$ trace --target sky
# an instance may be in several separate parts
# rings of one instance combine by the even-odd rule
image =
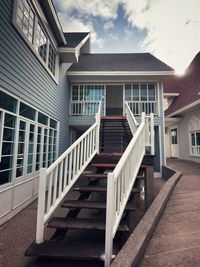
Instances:
[[[147,52],[151,53],[167,64],[174,68],[177,74],[182,74],[194,57],[200,50],[200,0],[53,0],[55,6],[64,32],[91,32],[91,51],[94,53],[138,53]]]

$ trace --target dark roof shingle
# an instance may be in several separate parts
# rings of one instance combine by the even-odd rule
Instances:
[[[175,88],[173,83],[164,83],[164,92],[179,92],[180,95],[177,97],[165,112],[165,115],[168,116],[173,113],[186,106],[198,100],[200,100],[200,94],[199,96],[200,88],[200,74],[199,76],[200,70],[200,51],[195,57],[187,69],[184,76],[180,77],[179,80],[175,79]]]
[[[69,69],[68,71],[173,71],[173,69],[155,57],[149,53],[132,53],[128,54],[124,53],[120,54],[105,54],[82,54],[79,59],[79,63],[74,63]]]
[[[74,48],[90,33],[88,32],[65,32],[64,35],[67,42],[67,46],[66,44],[65,47],[70,47]]]

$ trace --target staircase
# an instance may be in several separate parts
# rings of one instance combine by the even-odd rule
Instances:
[[[133,115],[127,105],[127,117],[100,117],[101,106],[97,115],[95,124],[85,133],[53,164],[47,169],[42,169],[40,178],[38,208],[36,241],[30,247],[26,252],[26,256],[33,256],[68,259],[71,260],[87,260],[104,261],[106,267],[110,266],[110,262],[115,256],[123,245],[120,240],[123,235],[129,234],[130,230],[126,220],[128,214],[134,212],[136,208],[132,200],[134,195],[140,193],[140,188],[135,186],[137,179],[144,179],[146,167],[141,165],[145,150],[145,146],[151,141],[149,138],[150,124],[145,123],[145,119],[144,114],[140,126],[134,119],[134,128],[129,121]],[[55,230],[52,236],[49,240],[44,240],[44,233],[46,228],[50,228]],[[137,155],[137,159],[133,160],[134,146],[137,150],[137,143],[141,152]],[[61,216],[54,216],[55,210],[65,210],[65,214]],[[74,198],[69,198],[70,194]]]

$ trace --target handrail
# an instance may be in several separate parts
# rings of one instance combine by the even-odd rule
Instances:
[[[45,224],[55,210],[60,204],[73,185],[75,183],[94,156],[95,154],[99,153],[99,136],[101,116],[101,108],[102,102],[99,102],[98,112],[96,115],[96,119],[94,124],[80,137],[47,169],[43,167],[40,172],[39,186],[38,201],[37,220],[36,237],[36,243],[42,243],[44,240],[44,228]]]
[[[123,214],[131,192],[132,188],[134,184],[146,150],[146,146],[149,145],[149,139],[152,143],[153,138],[149,138],[153,131],[149,126],[154,126],[150,121],[153,116],[147,117],[142,112],[141,121],[139,128],[134,117],[127,104],[126,105],[126,113],[128,122],[131,129],[134,133],[133,137],[118,163],[112,173],[108,173],[107,184],[107,200],[106,215],[105,252],[105,267],[109,267],[112,258],[113,248],[113,241],[118,227]]]
[[[125,101],[125,114],[127,118],[132,134],[134,135],[139,125],[139,124],[135,118],[133,114],[127,101]]]

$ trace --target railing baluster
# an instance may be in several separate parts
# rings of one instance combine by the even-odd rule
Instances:
[[[64,173],[64,177],[63,188],[65,188],[68,183],[68,154],[65,159],[65,164]]]
[[[52,197],[53,183],[53,172],[51,172],[50,175],[48,189],[48,193],[47,208],[47,213],[49,211],[52,201]]]
[[[54,185],[53,200],[53,205],[55,203],[57,196],[57,189],[58,175],[58,168],[59,164],[55,169],[54,176]]]
[[[60,196],[62,191],[63,176],[63,160],[60,165],[59,181],[59,187],[58,196]]]

